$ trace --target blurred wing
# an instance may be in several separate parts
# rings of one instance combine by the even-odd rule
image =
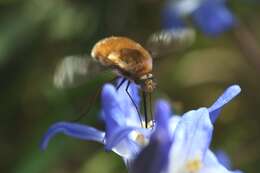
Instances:
[[[195,40],[195,32],[193,29],[189,28],[177,28],[179,29],[164,30],[153,34],[148,38],[146,46],[149,51],[150,51],[153,58],[156,58],[168,55],[168,54],[183,50],[191,46]]]
[[[94,61],[90,56],[68,56],[61,60],[57,66],[55,71],[53,80],[55,87],[60,88],[65,88],[74,87],[87,80],[88,80],[95,75],[105,69],[104,68],[104,67],[99,64],[100,63]]]

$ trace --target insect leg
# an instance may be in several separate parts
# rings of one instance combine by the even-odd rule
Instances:
[[[152,124],[152,128],[154,124],[154,117],[152,109],[152,93],[149,93],[149,100],[150,112]]]
[[[130,94],[128,90],[131,83],[131,81],[128,81],[127,86],[125,90],[130,99],[134,106],[139,116],[139,121],[140,119],[141,126],[143,126],[142,121],[141,114],[136,104]]]
[[[128,79],[124,78],[122,80],[116,88],[117,91],[123,84],[123,83]]]
[[[76,119],[71,121],[74,122],[78,122],[80,120],[91,111],[91,107],[92,108],[94,103],[95,103],[96,100],[98,95],[99,95],[101,91],[101,87],[100,87],[95,94],[93,98],[92,96],[92,103],[91,101],[89,105],[88,103],[88,106],[86,110],[87,111],[85,111]]]
[[[96,92],[94,96],[92,94],[91,98],[92,102],[91,101],[89,105],[88,103],[88,106],[86,110],[81,113],[77,119],[71,121],[74,122],[78,122],[80,120],[90,112],[92,107],[101,91],[102,87],[100,87]],[[113,82],[119,78],[118,76],[108,81],[109,82]]]
[[[147,129],[148,125],[148,120],[147,113],[147,109],[146,105],[147,107],[146,100],[146,92],[145,91],[141,92],[143,93],[143,102],[144,110],[145,122],[145,126]]]

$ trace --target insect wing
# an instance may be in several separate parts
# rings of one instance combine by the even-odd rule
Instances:
[[[146,46],[149,51],[150,51],[153,58],[156,58],[167,55],[171,53],[183,50],[191,46],[195,40],[195,32],[193,29],[189,28],[177,28],[179,29],[163,30],[155,33],[150,36],[147,41]]]
[[[101,71],[102,71],[102,66],[98,63],[93,60],[90,56],[68,56],[61,60],[58,64],[55,71],[53,81],[55,87],[60,88],[69,88],[77,86],[84,82],[85,82],[95,75]]]

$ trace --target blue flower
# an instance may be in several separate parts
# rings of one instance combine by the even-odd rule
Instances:
[[[182,116],[174,116],[169,119],[169,108],[163,103],[158,103],[157,108],[158,111],[156,115],[156,127],[154,132],[151,137],[149,145],[143,149],[134,162],[132,166],[135,173],[143,172],[154,173],[158,173],[162,172],[167,173],[220,173],[230,173],[233,171],[230,171],[221,164],[213,153],[209,148],[211,142],[213,130],[213,124],[215,121],[224,105],[237,95],[240,91],[240,87],[236,85],[233,85],[224,92],[210,108],[201,108],[187,112]],[[164,107],[163,110],[159,108]],[[168,124],[164,122],[169,122]]]
[[[206,0],[198,9],[193,12],[192,16],[194,21],[203,32],[208,35],[213,36],[217,36],[233,27],[235,24],[235,18],[231,11],[226,6],[224,1],[216,0]]]
[[[105,145],[105,150],[110,151],[112,150],[121,156],[127,162],[134,158],[140,151],[146,143],[152,130],[153,129],[146,129],[142,128],[140,122],[138,113],[136,109],[125,91],[126,85],[122,85],[117,92],[116,89],[113,85],[109,84],[105,84],[103,88],[101,96],[102,98],[102,113],[103,111],[106,127],[105,132],[99,130],[89,126],[77,123],[67,122],[58,122],[53,124],[48,130],[45,134],[41,143],[41,149],[44,150],[46,149],[48,145],[50,140],[58,134],[64,134],[71,137],[78,138],[84,140],[88,140],[95,141],[101,143]],[[135,103],[139,106],[140,99],[138,95],[137,85],[131,84],[129,88],[129,92],[131,95]]]
[[[186,23],[182,19],[187,16],[191,16],[194,22],[200,29],[203,33],[209,36],[217,36],[226,31],[232,28],[236,24],[236,20],[232,12],[227,8],[226,4],[226,0],[169,0],[163,12],[163,26],[169,29],[169,27],[175,28],[176,27],[180,27],[179,23]]]
[[[52,125],[45,134],[41,144],[41,149],[46,149],[50,140],[58,134],[62,133],[66,135],[84,140],[90,140],[99,142],[104,144],[106,150],[111,150],[120,155],[127,165],[130,172],[139,173],[143,172],[152,173],[161,173],[159,172],[172,173],[194,172],[203,173],[232,173],[227,169],[219,162],[214,154],[210,151],[209,146],[211,141],[213,129],[213,124],[216,120],[224,105],[234,98],[240,91],[240,87],[236,85],[229,87],[217,100],[211,107],[190,111],[186,113],[181,117],[176,115],[170,117],[171,113],[169,104],[163,100],[156,102],[155,113],[155,128],[145,129],[141,127],[137,112],[133,104],[125,91],[123,86],[117,92],[114,86],[107,84],[103,87],[102,94],[102,106],[106,127],[105,133],[92,127],[76,123],[66,122],[59,122]],[[137,92],[137,86],[131,83],[130,93],[137,105],[139,105],[140,99]]]

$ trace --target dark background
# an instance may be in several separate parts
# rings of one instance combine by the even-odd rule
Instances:
[[[105,153],[101,145],[92,142],[76,140],[62,135],[52,140],[46,152],[40,152],[38,145],[43,134],[52,123],[57,121],[74,119],[80,114],[81,110],[89,104],[89,95],[97,90],[104,82],[109,80],[108,76],[98,75],[96,79],[76,88],[61,90],[55,89],[52,83],[52,78],[57,62],[67,55],[76,54],[88,54],[95,42],[104,37],[112,35],[124,35],[143,43],[148,36],[161,28],[160,11],[163,6],[163,2],[158,0],[116,0],[112,1],[62,0],[0,0],[0,7],[0,113],[1,117],[0,126],[0,172],[29,173],[57,173],[61,172],[94,173],[127,172],[120,158],[113,153]],[[192,47],[181,53],[169,55],[167,59],[154,64],[156,77],[158,82],[158,88],[154,95],[166,98],[172,101],[172,105],[177,113],[182,113],[191,109],[211,105],[227,86],[235,83],[241,86],[242,92],[234,101],[226,106],[216,124],[212,149],[223,149],[231,158],[235,168],[239,168],[246,172],[258,172],[260,159],[260,94],[259,65],[260,58],[258,54],[260,50],[260,19],[259,3],[252,1],[229,1],[229,6],[240,20],[243,27],[242,31],[236,28],[216,38],[208,38],[198,31],[195,43]],[[98,122],[97,113],[99,107],[98,100],[93,109],[82,122],[102,129],[102,124]],[[248,40],[252,45],[242,44]]]

